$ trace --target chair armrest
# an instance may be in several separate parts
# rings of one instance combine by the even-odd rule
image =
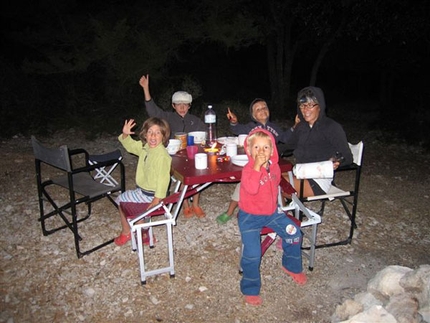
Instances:
[[[341,171],[345,171],[356,170],[359,166],[354,163],[347,165],[343,165],[339,167],[334,171],[336,172]]]

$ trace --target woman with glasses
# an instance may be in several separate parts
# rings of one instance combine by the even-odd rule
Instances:
[[[333,166],[335,170],[341,165],[347,165],[352,163],[353,157],[349,147],[346,135],[341,125],[332,119],[326,116],[326,105],[323,91],[319,88],[310,86],[304,88],[298,92],[297,101],[297,111],[300,122],[296,125],[292,134],[286,143],[288,148],[292,149],[297,163],[307,163],[333,160]],[[304,180],[303,197],[325,194],[330,188],[332,181],[329,177],[321,179],[312,179]],[[301,189],[301,181],[294,177],[294,186],[299,193]]]

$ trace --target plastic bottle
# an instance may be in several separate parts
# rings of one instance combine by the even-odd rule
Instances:
[[[212,105],[208,105],[208,108],[205,113],[205,124],[206,122],[208,128],[207,133],[207,138],[206,143],[208,146],[212,146],[216,141],[216,114],[214,110],[212,109]]]

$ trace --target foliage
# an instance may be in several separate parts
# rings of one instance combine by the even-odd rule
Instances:
[[[0,58],[1,78],[1,136],[40,131],[49,132],[58,127],[82,127],[93,137],[101,131],[117,131],[125,117],[145,118],[141,88],[137,82],[142,74],[151,74],[151,94],[164,109],[171,109],[171,94],[178,89],[186,90],[193,94],[193,114],[202,115],[207,99],[204,85],[205,72],[197,79],[197,71],[215,66],[216,55],[201,57],[198,66],[196,61],[190,62],[191,53],[205,54],[204,50],[212,46],[225,51],[227,59],[235,51],[250,58],[257,45],[266,56],[268,66],[262,71],[256,68],[256,58],[243,65],[244,73],[258,88],[270,84],[271,93],[270,106],[273,118],[291,118],[293,92],[310,82],[348,97],[354,90],[368,96],[368,88],[379,94],[383,116],[395,108],[395,115],[401,115],[409,96],[415,89],[408,80],[421,76],[429,63],[422,63],[429,53],[429,26],[427,1],[421,0],[412,5],[407,0],[341,0],[312,1],[292,0],[191,0],[186,2],[152,0],[123,2],[83,1],[60,2],[49,0],[35,1],[23,0],[4,7],[1,13],[3,54]],[[241,93],[245,93],[244,101],[252,92],[245,85],[235,81],[231,97],[223,97],[224,101],[238,101]],[[418,108],[419,113],[407,114],[408,125],[429,121],[424,109]],[[360,83],[360,91],[353,89],[355,83]],[[181,66],[192,66],[194,70],[181,69]],[[353,80],[357,76],[365,81]],[[223,101],[219,106],[225,110]]]

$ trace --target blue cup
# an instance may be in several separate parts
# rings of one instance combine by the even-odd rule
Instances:
[[[188,136],[187,139],[187,146],[191,146],[194,145],[194,136]]]

